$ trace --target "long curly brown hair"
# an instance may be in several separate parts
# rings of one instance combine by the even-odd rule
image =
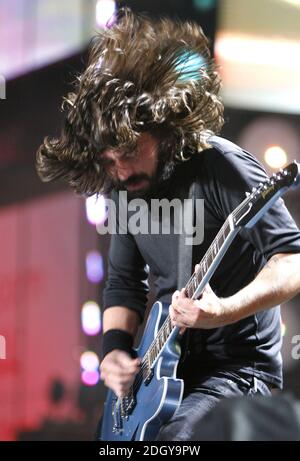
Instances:
[[[46,181],[62,178],[80,194],[89,195],[110,190],[112,185],[102,165],[101,152],[108,148],[121,149],[129,153],[134,152],[138,137],[143,131],[158,132],[167,145],[169,161],[177,162],[188,158],[193,154],[208,147],[207,136],[218,133],[223,125],[223,105],[219,96],[220,78],[208,48],[208,41],[199,25],[191,22],[175,22],[168,19],[152,20],[143,15],[137,15],[126,9],[122,13],[113,27],[102,31],[92,40],[87,68],[79,78],[74,91],[65,98],[63,106],[68,111],[60,139],[45,138],[37,153],[37,170],[41,180]],[[199,57],[205,62],[190,77],[181,62],[189,55]]]

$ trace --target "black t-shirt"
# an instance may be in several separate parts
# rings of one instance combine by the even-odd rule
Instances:
[[[167,184],[161,196],[170,200],[188,193],[190,182],[197,182],[197,198],[204,199],[204,239],[202,243],[193,247],[193,266],[201,260],[227,217],[245,199],[245,193],[250,191],[267,177],[263,168],[253,156],[229,141],[215,136],[210,140],[213,147],[193,156],[190,160],[179,165]],[[189,330],[189,354],[178,372],[189,382],[197,381],[198,377],[218,369],[231,368],[253,374],[280,387],[282,380],[280,310],[278,305],[233,324],[210,330],[197,329]],[[178,235],[174,233],[166,234],[132,234],[128,232],[112,235],[109,256],[109,270],[108,279],[104,292],[104,308],[115,306],[125,306],[136,311],[143,317],[146,307],[148,288],[148,267],[154,277],[156,299],[168,303],[177,287],[178,247]],[[274,254],[300,252],[300,232],[285,206],[283,200],[279,199],[252,229],[242,229],[231,245],[209,283],[217,296],[224,297],[232,295],[251,282],[264,265]],[[113,193],[112,198],[117,201],[117,194]]]

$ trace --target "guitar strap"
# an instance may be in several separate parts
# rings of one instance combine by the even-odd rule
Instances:
[[[187,237],[191,238],[191,234],[186,230],[191,230],[195,221],[195,205],[196,201],[195,192],[196,187],[195,182],[192,182],[189,188],[188,198],[192,200],[192,205],[191,209],[192,213],[188,214],[185,211],[183,215],[184,223],[181,234],[179,234],[178,245],[177,285],[177,289],[180,290],[184,287],[191,276],[192,272],[192,267],[193,245],[187,244],[186,245]]]
[[[190,209],[191,213],[188,214],[184,212],[183,217],[185,221],[182,227],[182,232],[179,236],[178,243],[177,287],[180,291],[187,283],[193,271],[192,269],[193,251],[193,245],[185,243],[188,235],[190,239],[192,234],[187,232],[187,230],[191,230],[196,221],[195,217],[196,207],[196,183],[192,182],[189,188],[188,198],[192,200],[192,206]],[[184,334],[181,340],[181,349],[182,351],[180,361],[181,365],[184,362],[187,356],[189,348],[190,333],[190,329],[187,329]]]

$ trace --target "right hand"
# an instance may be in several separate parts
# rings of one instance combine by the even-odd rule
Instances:
[[[105,356],[100,366],[101,377],[105,385],[113,390],[116,395],[120,398],[124,397],[128,393],[130,388],[134,381],[135,377],[140,369],[140,359],[138,358],[133,359],[129,354],[121,350],[115,349]]]

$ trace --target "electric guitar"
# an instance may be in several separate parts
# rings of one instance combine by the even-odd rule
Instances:
[[[169,304],[156,302],[151,309],[142,339],[137,350],[137,356],[141,358],[141,367],[127,395],[120,399],[109,389],[104,407],[100,433],[97,438],[104,441],[141,441],[154,440],[161,426],[171,418],[181,404],[184,386],[183,380],[176,378],[176,372],[181,352],[179,341],[179,328],[172,326],[169,314]],[[299,164],[293,162],[285,168],[254,188],[240,205],[229,215],[201,261],[197,270],[193,274],[185,286],[186,295],[193,300],[198,298],[211,278],[231,243],[242,227],[252,228],[265,212],[271,207],[273,203],[291,187],[296,187],[300,184]]]

